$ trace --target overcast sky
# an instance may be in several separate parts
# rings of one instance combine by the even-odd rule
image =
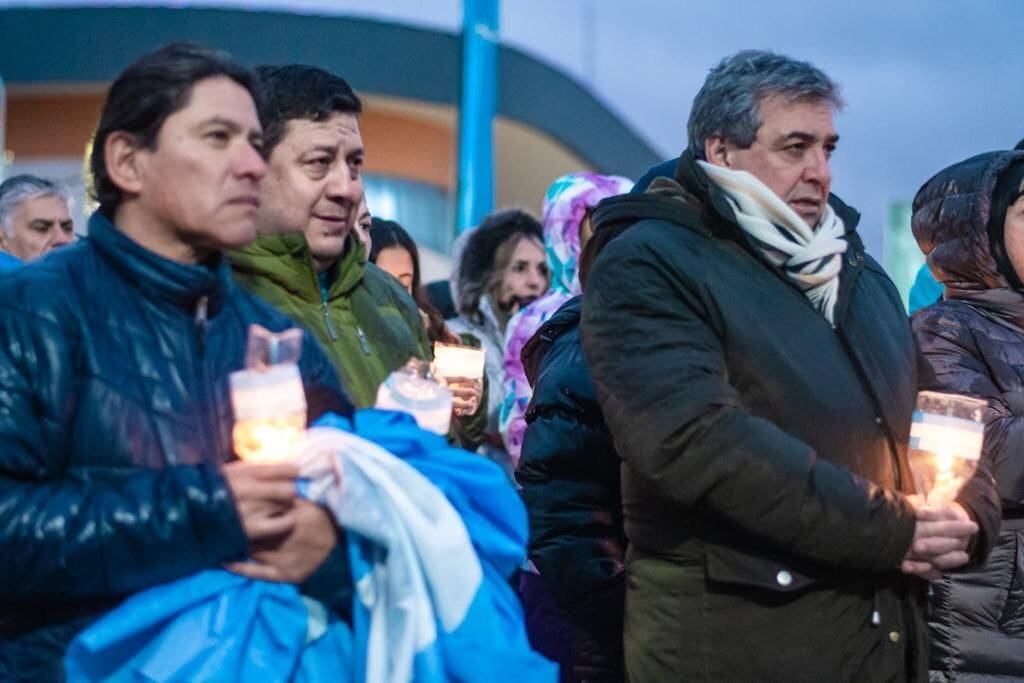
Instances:
[[[833,190],[863,213],[861,232],[871,251],[879,256],[886,208],[893,199],[910,199],[922,183],[940,168],[978,152],[1012,146],[1024,133],[1024,3],[1019,0],[819,0],[629,0],[502,0],[501,40],[559,67],[584,84],[669,159],[685,146],[685,123],[692,99],[710,67],[722,57],[743,48],[767,48],[812,61],[841,83],[848,107],[836,120],[842,139],[833,163]],[[91,4],[234,5],[375,17],[457,32],[461,21],[462,0],[224,0],[208,2],[105,1]],[[64,2],[7,2],[1,4],[75,4]]]

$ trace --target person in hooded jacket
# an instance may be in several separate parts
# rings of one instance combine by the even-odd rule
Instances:
[[[349,610],[352,586],[345,548],[330,516],[317,505],[297,499],[294,464],[251,464],[235,459],[228,375],[243,368],[250,324],[278,332],[293,326],[286,317],[232,283],[224,251],[254,240],[260,181],[267,169],[260,152],[262,132],[257,112],[258,89],[251,73],[222,54],[180,43],[150,53],[129,67],[112,83],[103,107],[90,159],[99,207],[90,220],[88,237],[8,274],[0,296],[0,681],[64,681],[64,649],[82,629],[133,593],[226,564],[246,576],[292,582],[340,613]],[[352,413],[333,369],[314,339],[305,337],[299,362],[311,421],[327,411]]]
[[[488,457],[503,466],[511,479],[513,470],[511,461],[500,434],[499,417],[502,400],[499,389],[503,384],[503,342],[508,321],[514,314],[546,292],[551,281],[543,245],[543,231],[538,221],[526,212],[518,210],[505,210],[490,214],[477,227],[461,236],[453,248],[454,260],[457,265],[452,274],[452,293],[460,316],[447,322],[449,329],[457,335],[470,335],[485,349],[485,369],[488,387],[487,418],[483,451]]]
[[[581,319],[582,343],[601,410],[620,456],[624,526],[628,542],[624,656],[628,680],[923,681],[927,675],[928,632],[923,619],[924,578],[984,557],[996,532],[990,504],[995,487],[982,468],[953,504],[928,508],[915,499],[905,450],[917,388],[915,346],[896,287],[869,256],[855,230],[859,215],[831,194],[830,156],[837,142],[832,113],[841,103],[835,82],[810,64],[767,52],[745,51],[727,58],[711,71],[694,101],[688,126],[689,148],[680,158],[673,178],[657,177],[645,193],[606,201],[593,213],[597,233],[617,222],[632,226],[602,250],[589,274]]]
[[[580,293],[578,262],[581,249],[591,234],[589,211],[603,199],[628,192],[633,187],[633,182],[623,177],[581,172],[561,176],[549,187],[544,200],[542,216],[545,249],[551,280],[548,292],[516,313],[507,324],[504,342],[503,374],[504,382],[499,427],[514,468],[518,462],[526,425],[525,414],[532,392],[530,383],[527,379],[520,356],[524,346],[542,324],[567,301]]]
[[[429,359],[430,354],[419,313],[410,295],[392,278],[367,261],[367,250],[353,233],[363,192],[361,176],[364,152],[359,126],[360,100],[343,79],[313,66],[258,67],[257,71],[266,101],[260,113],[266,134],[265,145],[269,171],[263,183],[259,220],[260,240],[231,254],[231,263],[236,281],[315,334],[334,365],[356,407],[373,406],[380,383],[411,358]]]
[[[932,637],[931,668],[933,681],[1024,680],[1024,525],[1024,277],[1024,152],[1002,151],[978,155],[946,168],[927,181],[917,194],[913,204],[912,228],[929,266],[945,290],[942,301],[918,312],[911,323],[923,358],[919,382],[922,389],[974,396],[988,401],[982,460],[992,467],[1001,500],[1002,526],[995,548],[984,565],[974,571],[948,575],[934,585],[930,622]]]

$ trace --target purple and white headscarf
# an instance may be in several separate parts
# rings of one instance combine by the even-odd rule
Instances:
[[[579,277],[579,260],[581,249],[579,237],[580,226],[588,210],[605,198],[629,192],[634,182],[624,177],[582,172],[565,175],[556,179],[548,189],[544,202],[542,216],[546,254],[551,273],[551,285],[547,293],[517,313],[508,323],[505,334],[503,399],[500,415],[500,429],[514,466],[518,463],[525,426],[525,413],[533,392],[525,375],[520,356],[523,347],[542,325],[567,301],[581,292]]]

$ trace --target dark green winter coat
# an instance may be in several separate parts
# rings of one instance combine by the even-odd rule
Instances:
[[[625,655],[631,681],[918,681],[927,675],[927,633],[922,616],[924,584],[898,572],[916,527],[912,507],[897,491],[913,491],[905,451],[917,386],[914,341],[897,291],[880,266],[867,254],[855,230],[859,215],[833,196],[830,201],[848,229],[834,329],[795,286],[751,248],[725,197],[687,153],[680,162],[675,179],[658,179],[646,194],[607,201],[594,214],[598,232],[625,221],[632,226],[601,251],[588,280],[582,322],[583,344],[603,413],[623,462],[622,487],[625,528],[628,539]]]

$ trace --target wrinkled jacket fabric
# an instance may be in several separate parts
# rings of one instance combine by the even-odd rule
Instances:
[[[255,323],[279,332],[292,324],[264,303],[234,286],[224,259],[211,266],[185,265],[163,259],[132,241],[98,213],[91,219],[88,238],[7,275],[0,296],[0,680],[50,681],[63,679],[62,654],[73,635],[124,597],[139,590],[244,557],[247,542],[219,465],[233,458],[231,412],[227,374],[243,368],[248,326]],[[351,412],[332,369],[313,339],[305,339],[300,364],[312,417],[330,409]]]
[[[358,239],[350,239],[348,247],[330,273],[329,283],[325,292],[321,288],[306,241],[301,234],[263,237],[248,247],[231,253],[231,263],[236,280],[245,288],[263,299],[314,334],[333,363],[347,392],[358,408],[374,406],[378,385],[392,372],[414,357],[424,359],[430,358],[426,334],[415,302],[394,278],[365,261],[365,251]]]
[[[569,299],[580,294],[579,270],[580,244],[580,227],[589,209],[608,197],[626,193],[632,188],[633,182],[623,177],[581,172],[566,175],[556,179],[548,189],[544,202],[541,219],[547,260],[551,275],[551,285],[547,293],[515,314],[506,326],[503,348],[503,395],[500,412],[500,431],[514,467],[519,459],[526,425],[525,414],[533,391],[524,371],[521,356],[523,348],[540,326],[554,314]]]
[[[522,353],[526,374],[535,388],[526,416],[526,438],[516,476],[530,516],[529,556],[572,629],[573,664],[576,676],[582,680],[622,680],[622,639],[625,586],[624,561],[626,541],[622,525],[619,460],[599,407],[580,342],[579,322],[583,300],[576,296],[556,312],[526,345]]]
[[[897,571],[914,535],[914,512],[898,491],[913,492],[905,451],[917,386],[911,330],[895,287],[866,251],[855,229],[859,215],[833,196],[830,202],[848,230],[834,329],[793,284],[760,257],[740,229],[728,201],[687,153],[680,159],[675,180],[657,179],[644,195],[608,200],[595,213],[599,231],[619,220],[633,225],[601,251],[591,273],[583,308],[583,345],[605,419],[623,460],[622,487],[625,528],[629,540],[625,651],[627,670],[633,680],[688,680],[887,681],[920,680],[926,675],[927,645],[922,608],[924,584]]]
[[[998,676],[1016,680],[1024,678],[1024,444],[1024,295],[1010,288],[991,255],[987,229],[993,190],[999,174],[1014,161],[1024,161],[1024,153],[1000,152],[976,156],[940,172],[923,186],[914,200],[913,232],[945,289],[945,300],[917,313],[912,325],[922,353],[921,388],[980,397],[988,402],[983,459],[991,467],[997,483],[1004,521],[996,546],[985,565],[974,571],[947,576],[935,586],[931,623],[933,642],[931,664],[933,681],[982,681]]]

